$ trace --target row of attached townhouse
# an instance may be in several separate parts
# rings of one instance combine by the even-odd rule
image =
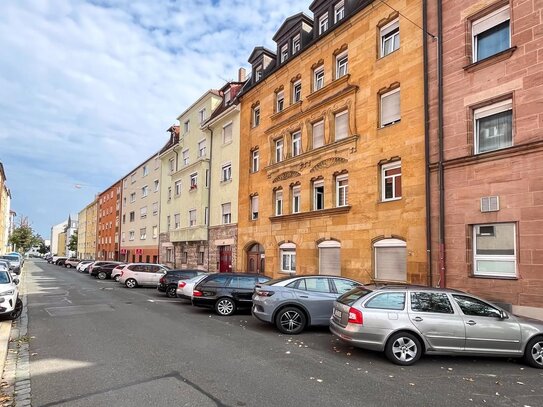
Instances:
[[[13,220],[16,212],[11,211],[11,192],[7,185],[7,180],[3,164],[0,161],[0,254],[4,254],[12,251],[12,247],[8,242],[11,231],[13,227]]]
[[[518,313],[543,317],[543,71],[543,28],[541,4],[535,0],[476,0],[471,2],[411,0],[314,0],[309,6],[312,16],[300,13],[286,19],[274,36],[275,50],[257,46],[249,57],[251,72],[247,79],[244,72],[218,90],[207,91],[178,117],[178,124],[168,128],[169,138],[164,146],[96,198],[96,259],[160,262],[174,268],[198,268],[214,272],[237,271],[264,273],[276,277],[288,274],[338,274],[367,282],[398,282],[464,289],[511,306]]]

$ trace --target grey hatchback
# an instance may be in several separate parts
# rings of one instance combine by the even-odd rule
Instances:
[[[533,367],[543,368],[543,321],[513,315],[498,307],[475,296],[456,290],[411,286],[388,286],[373,290],[367,287],[356,288],[343,295],[335,302],[330,327],[332,333],[352,345],[370,350],[384,351],[389,360],[400,365],[412,365],[424,354],[523,357],[526,363]]]
[[[359,282],[349,279],[335,276],[317,275],[307,275],[305,276],[291,276],[273,280],[261,284],[257,284],[252,298],[253,302],[252,313],[257,319],[275,324],[278,330],[286,334],[298,334],[304,330],[306,326],[313,325],[328,326],[334,302],[339,296],[355,287],[360,286]]]

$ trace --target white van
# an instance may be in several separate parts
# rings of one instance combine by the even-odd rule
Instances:
[[[129,263],[121,270],[121,275],[118,281],[122,284],[129,288],[134,288],[140,286],[149,286],[156,287],[160,279],[169,269],[168,267],[159,264],[143,263]]]

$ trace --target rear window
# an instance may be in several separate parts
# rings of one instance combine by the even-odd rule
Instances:
[[[405,306],[405,293],[385,293],[379,294],[375,296],[366,302],[365,307],[373,309],[398,310],[403,310]]]
[[[217,275],[215,276],[211,276],[206,280],[203,282],[205,285],[216,286],[225,286],[230,277],[230,276],[221,275]]]
[[[344,294],[337,299],[337,301],[341,303],[346,305],[351,306],[357,301],[362,298],[371,293],[373,291],[361,286],[353,289]]]

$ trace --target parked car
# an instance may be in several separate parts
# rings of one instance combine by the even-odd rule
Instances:
[[[360,286],[360,282],[341,277],[321,275],[307,275],[305,276],[291,276],[269,281],[265,283],[256,285],[253,298],[252,314],[259,320],[274,324],[280,332],[287,334],[300,334],[307,326],[328,326],[335,300],[341,295],[355,287]]]
[[[55,261],[54,262],[55,265],[63,266],[65,262],[67,259],[67,257],[57,257]]]
[[[0,260],[4,260],[9,262],[10,271],[11,271],[17,274],[20,274],[21,270],[21,264],[20,257],[16,255],[11,254],[9,255],[0,255]]]
[[[92,260],[82,260],[81,263],[80,261],[76,267],[76,270],[81,272],[83,267],[84,267],[88,266],[95,261]]]
[[[176,294],[178,298],[192,300],[194,287],[202,280],[210,274],[208,273],[204,273],[186,280],[179,280],[177,287]]]
[[[127,264],[119,264],[118,266],[113,269],[111,275],[111,279],[113,279],[118,282],[122,273],[122,271],[126,265]]]
[[[201,270],[194,269],[176,270],[168,270],[164,276],[160,278],[157,287],[158,291],[165,292],[167,297],[174,298],[178,295],[176,293],[177,289],[178,283],[181,280],[185,280],[189,279],[198,275],[205,274],[205,272]]]
[[[67,268],[74,268],[79,264],[80,260],[76,258],[68,258],[64,263],[64,267]]]
[[[217,273],[209,275],[205,278],[194,287],[193,293],[192,304],[196,306],[214,308],[217,314],[224,316],[232,315],[237,309],[248,308],[252,307],[252,295],[256,284],[265,282],[271,280],[267,276],[259,274],[237,273]]]
[[[6,316],[12,320],[16,319],[21,315],[23,307],[23,303],[19,296],[18,285],[19,281],[17,277],[13,276],[11,272],[3,270],[4,271],[0,271],[0,316]]]
[[[10,255],[14,255],[19,257],[21,269],[23,265],[24,266],[25,257],[20,253],[18,252],[10,252],[5,254]]]
[[[121,266],[117,263],[107,263],[105,264],[101,264],[97,266],[92,268],[92,270],[89,274],[101,280],[103,280],[111,278],[111,275],[114,268]]]
[[[5,271],[10,271],[10,266],[9,261],[1,260],[0,261],[0,270]]]
[[[415,364],[423,354],[522,357],[529,366],[543,369],[543,321],[516,316],[476,296],[456,290],[411,286],[389,286],[372,290],[367,287],[358,287],[346,293],[336,301],[330,323],[332,333],[352,345],[361,348],[384,352],[388,359],[396,364],[405,366]]]
[[[117,264],[117,265],[121,264],[120,262],[111,260],[109,261],[105,260],[107,261],[96,261],[92,263],[89,266],[86,270],[86,272],[90,275],[92,275],[92,272],[95,267],[98,267],[107,264]]]
[[[45,259],[48,263],[52,263],[52,258],[54,257],[50,254],[46,254],[44,257],[44,261]]]
[[[121,270],[121,276],[119,279],[119,283],[123,284],[128,288],[134,288],[140,286],[151,286],[156,287],[160,279],[169,269],[168,267],[159,264],[143,263],[129,263]]]

